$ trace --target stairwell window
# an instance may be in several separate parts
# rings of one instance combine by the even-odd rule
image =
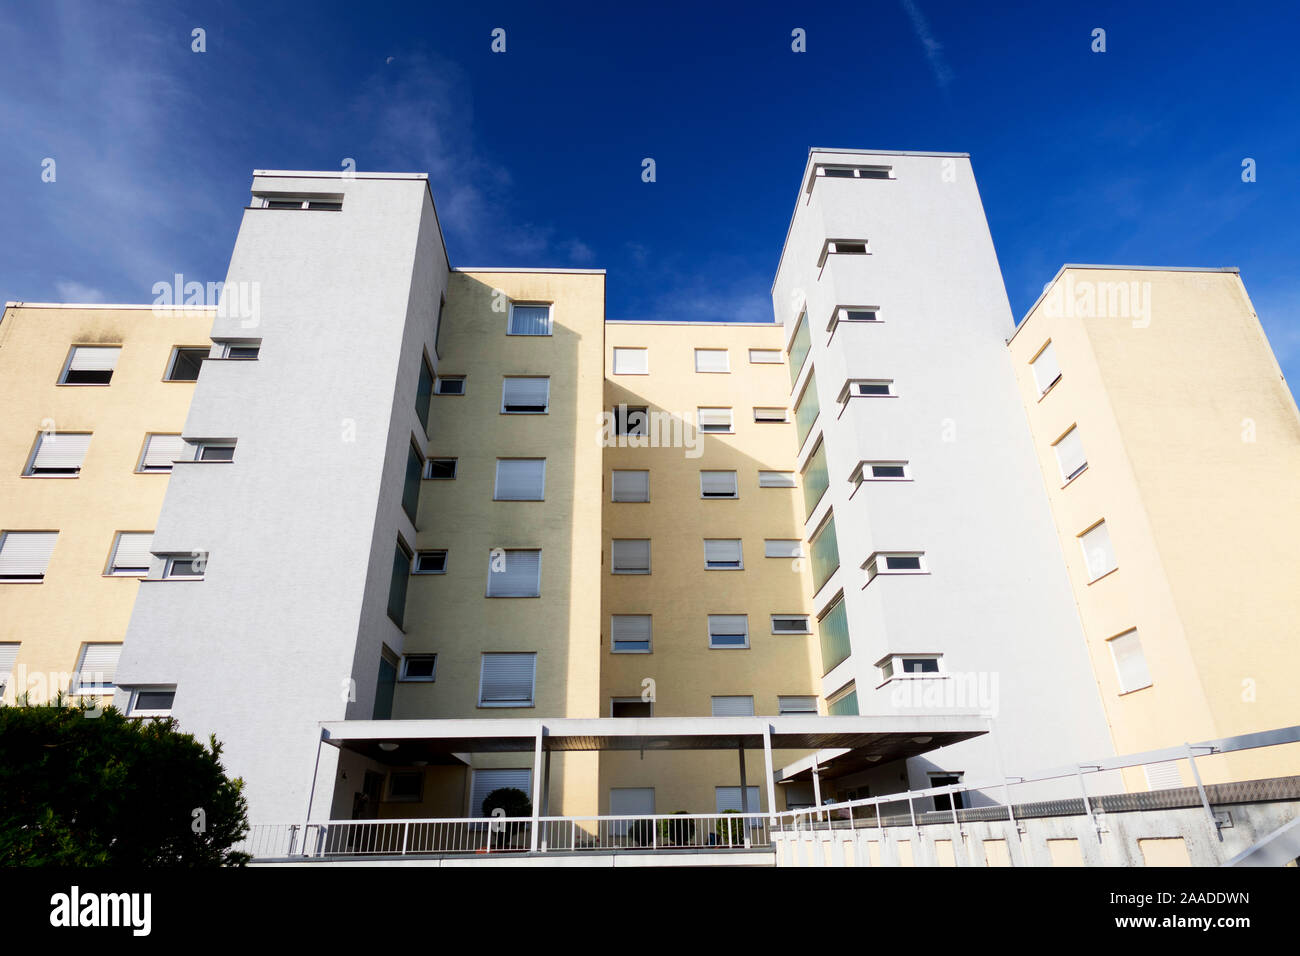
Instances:
[[[1055,354],[1053,345],[1049,340],[1031,361],[1031,367],[1040,395],[1045,395],[1060,379],[1062,374]]]
[[[742,539],[704,539],[705,565],[707,569],[743,569],[742,550]]]
[[[713,498],[734,499],[739,497],[737,472],[733,471],[713,470],[701,470],[700,475],[701,498]]]
[[[709,647],[717,649],[749,648],[748,617],[743,614],[710,614],[708,618]]]
[[[791,387],[793,389],[810,352],[811,346],[811,340],[809,326],[806,311],[802,311],[796,321],[796,325],[789,344],[788,352]]]
[[[801,449],[820,413],[819,399],[817,389],[815,369],[809,372],[803,391],[795,403],[794,410],[798,445]]]
[[[74,346],[71,350],[58,380],[58,384],[67,385],[110,385],[121,350],[121,346]]]
[[[486,596],[494,598],[540,597],[540,575],[541,549],[492,549],[489,555],[489,569]]]
[[[90,433],[45,432],[38,435],[34,448],[22,475],[32,477],[55,477],[78,478],[92,437]]]
[[[546,414],[549,408],[549,377],[507,377],[503,381],[501,413],[506,414]]]
[[[1124,694],[1147,687],[1153,684],[1138,634],[1135,628],[1107,640],[1116,670],[1120,693]]]
[[[200,347],[178,347],[174,348],[165,373],[164,380],[170,382],[183,381],[196,382],[203,362],[210,354],[210,345]]]
[[[148,575],[152,561],[151,549],[153,532],[117,532],[105,574],[112,576],[143,577]]]
[[[611,615],[611,649],[613,653],[650,653],[652,648],[652,616],[640,614]]]
[[[1090,583],[1099,579],[1117,569],[1117,561],[1109,531],[1105,521],[1103,519],[1078,536]]]
[[[548,336],[552,334],[553,324],[552,305],[548,303],[511,303],[508,324],[508,334],[522,336]]]
[[[0,583],[38,583],[43,581],[58,535],[58,531],[0,531]]]
[[[537,653],[482,653],[481,666],[478,707],[533,707]]]
[[[1073,426],[1054,443],[1053,447],[1063,481],[1067,483],[1071,481],[1087,468],[1088,463],[1077,426]]]
[[[810,537],[811,566],[815,591],[821,589],[840,566],[837,538],[833,513],[829,513],[822,524]]]

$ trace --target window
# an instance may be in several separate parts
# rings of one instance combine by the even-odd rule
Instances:
[[[158,687],[145,687],[133,689],[130,697],[126,716],[139,718],[162,717],[170,716],[173,708],[176,692],[175,686],[160,686]]]
[[[511,303],[508,321],[508,335],[548,336],[552,334],[552,306],[548,304],[515,304]]]
[[[740,786],[717,786],[715,790],[715,812],[721,814],[731,811],[738,813],[755,813],[761,811],[759,786],[746,786],[743,803]],[[747,817],[747,821],[752,828],[761,825],[761,818]],[[725,838],[733,832],[725,825],[720,828]]]
[[[655,788],[633,788],[619,787],[609,789],[609,805],[608,814],[615,817],[648,816],[655,814]],[[655,821],[648,820],[638,821],[623,819],[610,822],[607,826],[611,836],[623,838],[631,837],[632,845],[651,839],[652,827],[660,825]]]
[[[935,811],[950,812],[955,808],[959,810],[964,809],[963,792],[955,791],[950,794],[937,794],[932,797]],[[962,774],[958,773],[938,772],[930,772],[928,775],[930,787],[935,788],[960,785],[962,778]]]
[[[1087,466],[1087,460],[1077,426],[1072,426],[1053,446],[1063,481],[1068,482],[1084,471]]]
[[[738,480],[736,471],[702,470],[700,476],[701,498],[738,498]]]
[[[444,323],[443,320],[444,315],[446,298],[444,294],[440,292],[435,321],[435,331],[434,350],[437,357],[441,358],[439,346],[440,338]]]
[[[789,421],[787,409],[782,407],[754,407],[753,410],[754,421],[762,423],[784,423]]]
[[[743,569],[741,539],[705,539],[704,544],[706,568],[711,569]]]
[[[827,702],[827,716],[857,716],[859,713],[855,682],[851,682],[843,688],[835,693]]]
[[[432,550],[420,551],[416,553],[413,574],[446,574],[447,558],[447,552],[444,548],[440,550]]]
[[[790,377],[792,390],[797,382],[800,373],[811,348],[811,341],[806,312],[802,312],[796,321],[796,327],[791,339],[788,349]]]
[[[186,554],[163,555],[164,561],[162,579],[167,580],[203,580],[208,560],[207,552],[191,552]]]
[[[193,452],[188,442],[179,435],[163,434],[147,434],[143,453],[136,470],[140,473],[168,473],[172,471],[173,463],[178,460],[192,460]]]
[[[614,470],[611,474],[611,500],[615,502],[649,502],[649,470]]]
[[[854,486],[855,490],[865,481],[889,481],[912,480],[908,461],[861,461],[855,469],[850,479]]]
[[[440,395],[449,395],[462,396],[465,394],[466,380],[464,376],[438,376],[436,383],[436,393]]]
[[[849,657],[851,653],[851,645],[848,626],[846,608],[843,595],[839,594],[833,603],[819,618],[819,634],[824,676]]]
[[[840,564],[836,532],[833,514],[828,514],[826,520],[810,538],[811,567],[813,576],[814,592],[822,588],[838,568]]]
[[[711,700],[711,715],[715,717],[739,716],[746,717],[751,717],[755,715],[754,706],[754,698],[750,696],[713,696]]]
[[[490,563],[487,590],[487,597],[540,597],[540,571],[541,549],[494,549],[490,554]]]
[[[110,384],[121,349],[121,346],[73,346],[57,383],[67,385],[106,385]]]
[[[73,675],[69,689],[69,694],[88,696],[108,696],[114,694],[116,689],[114,682],[115,671],[122,647],[122,643],[91,643],[83,645],[78,661],[76,671]]]
[[[340,194],[319,194],[294,196],[279,194],[254,194],[254,208],[287,210],[341,211],[344,197]]]
[[[173,351],[166,370],[165,381],[196,381],[203,361],[208,357],[211,347],[175,347]]]
[[[615,433],[619,435],[648,435],[648,411],[646,406],[629,406],[620,404],[613,409],[615,424]]]
[[[1102,520],[1079,536],[1081,546],[1090,582],[1095,580],[1117,569],[1117,561],[1106,523]]]
[[[372,709],[372,720],[388,720],[392,718],[392,709],[398,678],[400,662],[397,656],[385,645],[381,645],[381,654],[377,669],[376,686]]]
[[[38,435],[33,453],[23,474],[27,476],[50,477],[78,477],[92,436],[88,433],[45,432]]]
[[[928,573],[924,560],[924,552],[874,552],[862,566],[866,571],[866,583],[870,583],[879,574],[921,574]]]
[[[651,547],[649,539],[613,539],[611,551],[611,568],[613,574],[650,574],[650,553]]]
[[[729,352],[725,349],[695,349],[695,372],[700,373],[730,373],[729,358]]]
[[[709,648],[745,648],[749,647],[748,618],[743,614],[723,614],[719,615],[708,615]]]
[[[771,634],[811,634],[809,614],[771,614]]]
[[[649,653],[652,648],[652,615],[611,615],[611,645],[613,653]]]
[[[233,462],[235,447],[235,442],[200,442],[197,446],[194,460],[207,462],[212,461]]]
[[[498,459],[497,464],[494,500],[539,501],[544,499],[545,465],[546,459]]]
[[[481,668],[478,707],[532,707],[534,703],[534,685],[537,653],[484,653],[481,657]]]
[[[401,680],[415,682],[431,682],[435,681],[437,654],[411,654],[403,657],[402,661]]]
[[[408,456],[404,478],[401,502],[404,511],[411,521],[415,522],[418,511],[420,483],[424,468],[424,462],[416,445],[412,442],[408,447]]]
[[[930,678],[945,675],[942,665],[942,654],[892,654],[877,662],[883,680]]]
[[[777,349],[754,349],[752,348],[748,350],[750,364],[781,364],[783,361],[783,356],[781,350]]]
[[[474,818],[491,817],[492,806],[485,807],[485,801],[490,794],[499,789],[517,789],[531,797],[531,770],[527,768],[495,769],[474,769],[472,775],[469,815]]]
[[[434,374],[426,357],[422,355],[417,386],[417,392],[415,400],[415,410],[422,427],[427,435],[434,380]]]
[[[803,446],[819,414],[820,409],[814,368],[809,374],[804,389],[795,404],[795,416],[798,447]]]
[[[507,377],[503,381],[501,412],[508,414],[542,414],[548,412],[549,402],[549,377]]]
[[[1057,361],[1052,343],[1049,341],[1031,361],[1031,367],[1040,395],[1045,394],[1061,377],[1061,371]]]
[[[817,696],[801,696],[778,696],[778,715],[818,715]]]
[[[892,380],[858,379],[851,379],[846,382],[838,397],[838,401],[842,404],[846,404],[851,399],[861,397],[897,397]]]
[[[829,486],[829,474],[826,461],[825,447],[823,442],[819,440],[813,452],[809,457],[802,474],[805,509],[805,520],[812,515]]]
[[[0,582],[30,583],[42,582],[59,532],[33,532],[7,531],[0,534]]]
[[[151,548],[153,532],[118,532],[115,538],[106,573],[113,576],[148,576],[152,560]]]
[[[765,558],[799,558],[803,556],[802,541],[798,539],[765,539]]]
[[[794,472],[759,470],[759,486],[766,488],[778,487],[783,488],[792,488],[796,486]]]
[[[1144,688],[1153,684],[1137,631],[1132,629],[1107,640],[1115,666],[1121,694]]]
[[[235,342],[220,343],[220,358],[234,360],[257,360],[260,355],[260,344]]]
[[[836,255],[865,255],[869,254],[868,244],[865,240],[827,239],[824,245],[818,263],[819,269],[824,266],[829,256]]]
[[[390,580],[390,589],[387,605],[388,616],[398,628],[403,628],[407,593],[408,579],[411,572],[412,553],[405,543],[399,537],[395,544],[393,564]]]
[[[457,458],[435,458],[427,460],[425,474],[425,478],[431,480],[452,480],[456,478],[457,470]]]
[[[641,375],[648,374],[648,348],[626,348],[614,347],[613,352],[613,375]]]
[[[717,407],[699,407],[697,413],[698,431],[709,433],[733,433],[732,409]]]
[[[388,800],[392,802],[420,802],[423,797],[424,771],[394,771],[389,774],[389,789]]]
[[[863,307],[838,307],[833,310],[827,326],[827,331],[833,333],[840,322],[859,323],[873,323],[880,322],[879,311],[877,307]]]
[[[0,698],[4,695],[12,678],[12,674],[18,651],[21,643],[13,643],[0,643]]]
[[[620,718],[630,718],[649,717],[653,716],[653,702],[635,698],[611,698],[611,717]]]
[[[811,193],[816,182],[820,179],[858,179],[889,180],[895,178],[892,173],[892,167],[886,166],[869,166],[816,164],[807,186],[807,191]]]

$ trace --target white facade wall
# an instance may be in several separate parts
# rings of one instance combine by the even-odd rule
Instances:
[[[174,469],[154,538],[154,552],[210,552],[204,580],[142,582],[118,670],[118,685],[176,684],[174,712],[184,730],[223,741],[227,771],[245,778],[253,824],[300,820],[306,811],[321,721],[372,717],[381,643],[401,654],[402,633],[385,614],[396,533],[414,546],[414,529],[399,504],[411,435],[426,449],[414,407],[421,351],[436,363],[433,346],[439,297],[446,288],[448,264],[425,176],[404,175],[257,174],[252,192],[343,194],[342,211],[247,209],[227,275],[227,296],[244,283],[254,284],[261,309],[255,321],[240,315],[216,319],[211,337],[261,339],[257,361],[207,361],[202,368],[185,429],[187,438],[237,438],[233,463],[179,465]],[[313,816],[327,814],[334,776],[334,750],[324,747]]]
[[[968,157],[954,154],[876,154],[813,151],[805,175],[773,290],[775,314],[791,336],[802,308],[810,324],[812,349],[791,398],[792,405],[814,367],[822,412],[800,454],[800,468],[823,433],[831,487],[807,522],[810,535],[833,507],[841,567],[815,597],[819,614],[841,588],[845,596],[853,654],[823,679],[826,695],[854,680],[861,714],[904,713],[875,664],[894,652],[942,653],[947,671],[981,676],[996,708],[994,740],[975,740],[909,761],[909,787],[928,787],[926,771],[947,770],[974,776],[998,774],[997,747],[1006,773],[1111,754],[1112,748],[1005,345],[1014,324]],[[862,564],[876,550],[924,551],[929,574],[880,576],[867,587]],[[913,481],[865,483],[855,494],[849,476],[863,460],[908,460]],[[805,188],[815,163],[891,166],[893,179],[819,179],[810,196]],[[892,379],[898,398],[853,398],[843,410],[836,399],[848,378]],[[836,306],[879,306],[882,323],[841,324],[832,337],[825,329]],[[827,238],[868,241],[870,255],[818,258]],[[873,794],[903,787],[894,770],[887,781],[869,773]],[[956,701],[956,710],[985,709],[970,698]]]

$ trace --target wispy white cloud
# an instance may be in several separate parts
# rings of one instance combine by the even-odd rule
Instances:
[[[927,21],[914,0],[900,0],[923,47],[938,86],[942,89],[946,89],[953,78],[953,73],[943,54],[943,46],[935,39]]]
[[[102,290],[74,280],[56,280],[55,285],[59,301],[73,303],[104,303],[108,298]]]

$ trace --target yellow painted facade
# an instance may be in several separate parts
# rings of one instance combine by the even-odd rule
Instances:
[[[181,433],[195,383],[164,380],[174,346],[210,347],[211,310],[154,310],[147,306],[54,306],[18,303],[7,306],[0,324],[0,382],[4,382],[4,415],[0,417],[0,531],[58,531],[44,580],[38,583],[0,583],[0,643],[20,643],[12,675],[3,698],[9,704],[24,692],[32,703],[42,703],[69,686],[84,644],[122,642],[139,585],[138,578],[106,575],[117,531],[153,531],[168,481],[167,473],[136,473],[147,433]],[[92,433],[81,469],[77,477],[22,477],[40,432]],[[122,347],[108,385],[66,385],[58,384],[73,345]]]
[[[1162,271],[1065,267],[1020,325],[1009,346],[1117,753],[1127,753],[1293,725],[1299,716],[1293,680],[1300,663],[1295,631],[1300,605],[1300,417],[1238,274],[1228,271]],[[1291,745],[1198,760],[1205,782],[1300,773],[1300,748]],[[1110,643],[1135,629],[1149,675],[1150,686],[1122,689]],[[1093,581],[1078,536],[1104,519],[1117,568]],[[1053,446],[1074,425],[1086,456],[1087,468],[1067,483]],[[1043,394],[1031,364],[1050,341],[1061,375]],[[1148,788],[1141,771],[1129,771],[1126,782],[1131,789]],[[1193,783],[1185,761],[1178,766],[1184,786]]]

